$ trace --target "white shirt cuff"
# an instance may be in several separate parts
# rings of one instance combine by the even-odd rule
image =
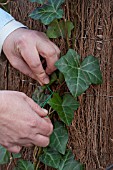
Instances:
[[[1,54],[2,49],[3,45],[3,44],[5,40],[8,36],[8,35],[14,31],[15,30],[19,28],[23,28],[21,27],[27,28],[27,27],[23,25],[23,24],[19,22],[14,19],[12,20],[5,25],[0,31],[0,56]]]

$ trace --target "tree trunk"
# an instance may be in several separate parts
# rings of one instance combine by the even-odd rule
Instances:
[[[82,59],[88,55],[93,55],[99,59],[101,69],[103,77],[103,84],[99,86],[90,86],[89,90],[81,96],[79,97],[80,103],[80,107],[76,113],[72,125],[68,128],[70,136],[68,145],[72,150],[75,155],[75,158],[79,160],[84,164],[86,170],[98,170],[104,169],[109,165],[113,164],[113,103],[113,33],[112,35],[113,27],[113,0],[66,0],[66,6],[64,6],[65,13],[65,17],[77,24],[73,32],[72,39],[70,46],[74,48],[81,56]],[[0,89],[15,90],[21,91],[25,92],[30,97],[35,87],[35,82],[29,78],[23,75],[14,69],[6,61],[0,63]],[[36,4],[32,4],[27,1],[17,0],[16,2],[12,2],[10,6],[10,11],[13,16],[18,20],[25,24],[30,28],[42,31],[45,31],[45,27],[37,21],[33,21],[32,19],[28,18],[28,14],[33,10]],[[60,48],[63,53],[66,53],[67,45],[64,40],[60,40],[55,43],[60,47]],[[32,157],[31,151],[28,148],[28,154],[25,158]],[[1,169],[5,169],[5,167]]]

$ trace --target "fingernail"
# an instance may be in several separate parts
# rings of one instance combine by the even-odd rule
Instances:
[[[45,78],[44,81],[45,84],[48,84],[49,83],[49,79],[47,78]]]
[[[42,108],[43,111],[47,114],[48,114],[48,111],[47,110]]]

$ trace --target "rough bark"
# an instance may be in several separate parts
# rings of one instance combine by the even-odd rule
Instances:
[[[91,86],[89,90],[81,96],[79,98],[81,106],[80,106],[79,110],[75,113],[75,117],[73,122],[69,129],[69,133],[70,137],[68,146],[73,150],[75,157],[85,164],[86,170],[95,170],[104,169],[109,165],[113,163],[113,112],[112,114],[113,108],[113,32],[113,0],[66,0],[66,6],[64,7],[65,13],[65,17],[76,23],[75,31],[74,29],[71,40],[68,44],[62,39],[55,43],[60,46],[62,52],[65,53],[68,46],[75,48],[81,56],[81,58],[91,54],[95,56],[99,59],[101,69],[103,77],[103,84],[99,86]],[[25,92],[30,97],[35,87],[34,81],[28,78],[20,73],[16,71],[6,62],[0,62],[0,89],[16,90]],[[31,12],[35,5],[31,5],[28,1],[19,0],[11,3],[10,7],[10,11],[15,18],[25,24],[30,28],[43,31],[45,30],[45,27],[38,23],[38,21],[34,21],[28,18],[28,14]],[[30,150],[27,150],[29,154],[31,154]],[[28,158],[28,154],[24,157]],[[29,155],[30,158],[33,155]],[[3,169],[5,170],[5,166]]]

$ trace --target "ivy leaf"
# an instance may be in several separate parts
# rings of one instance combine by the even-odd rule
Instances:
[[[52,148],[53,148],[62,154],[65,154],[66,147],[68,140],[68,133],[66,128],[64,124],[60,122],[55,122],[55,126],[54,124],[55,127],[53,132],[50,138],[50,145],[48,145]]]
[[[49,84],[48,83],[49,86],[53,84],[57,79],[57,76],[55,72],[51,75],[50,79],[51,77]]]
[[[46,25],[50,24],[54,19],[58,19],[62,18],[63,14],[63,10],[59,7],[64,3],[64,0],[48,0],[46,4],[42,5],[41,7],[37,7],[30,15],[30,17],[36,20],[41,20],[42,23]]]
[[[44,155],[43,153],[39,158],[39,160],[45,164],[54,168],[58,168],[60,163],[61,157],[60,153],[59,153],[56,151],[50,148],[46,148],[42,151],[44,151]]]
[[[32,99],[39,105],[42,107],[45,103],[45,102],[49,97],[50,95],[46,93],[45,92],[46,89],[42,89],[44,88],[40,86],[39,85],[32,95]]]
[[[47,36],[50,38],[57,38],[61,36],[61,37],[66,38],[67,35],[70,39],[71,33],[71,32],[74,27],[73,23],[71,21],[67,21],[59,20],[61,21],[55,20],[49,25],[47,32]]]
[[[21,159],[17,161],[17,167],[14,168],[14,170],[34,170],[34,165],[29,161],[23,160]]]
[[[2,146],[0,144],[0,164],[6,164],[10,162],[10,155],[8,151]]]
[[[60,71],[59,73],[59,78],[58,79],[60,84],[61,84],[65,81],[64,76]]]
[[[94,84],[101,84],[102,82],[102,78],[101,71],[100,71],[98,59],[93,56],[89,56],[84,59],[82,63],[80,61],[80,56],[74,50],[70,49],[65,56],[63,56],[60,60],[55,63],[56,67],[64,74],[65,80],[70,91],[74,97],[76,97],[80,95],[85,91],[88,89],[89,85]]]
[[[53,98],[51,98],[48,102],[49,105],[56,111],[57,111],[60,118],[66,125],[70,125],[71,124],[74,117],[74,111],[77,110],[78,106],[79,108],[79,104],[77,100],[69,94],[64,95],[63,100],[62,99],[59,95],[58,93],[54,93]]]
[[[74,158],[74,156],[70,150],[67,150],[66,154],[62,157],[58,170],[84,170],[84,168],[82,164],[78,161],[77,162]]]
[[[28,0],[31,2],[36,2],[40,4],[44,4],[45,0]]]
[[[12,153],[12,155],[14,159],[19,158],[21,158],[21,154],[19,153]]]

